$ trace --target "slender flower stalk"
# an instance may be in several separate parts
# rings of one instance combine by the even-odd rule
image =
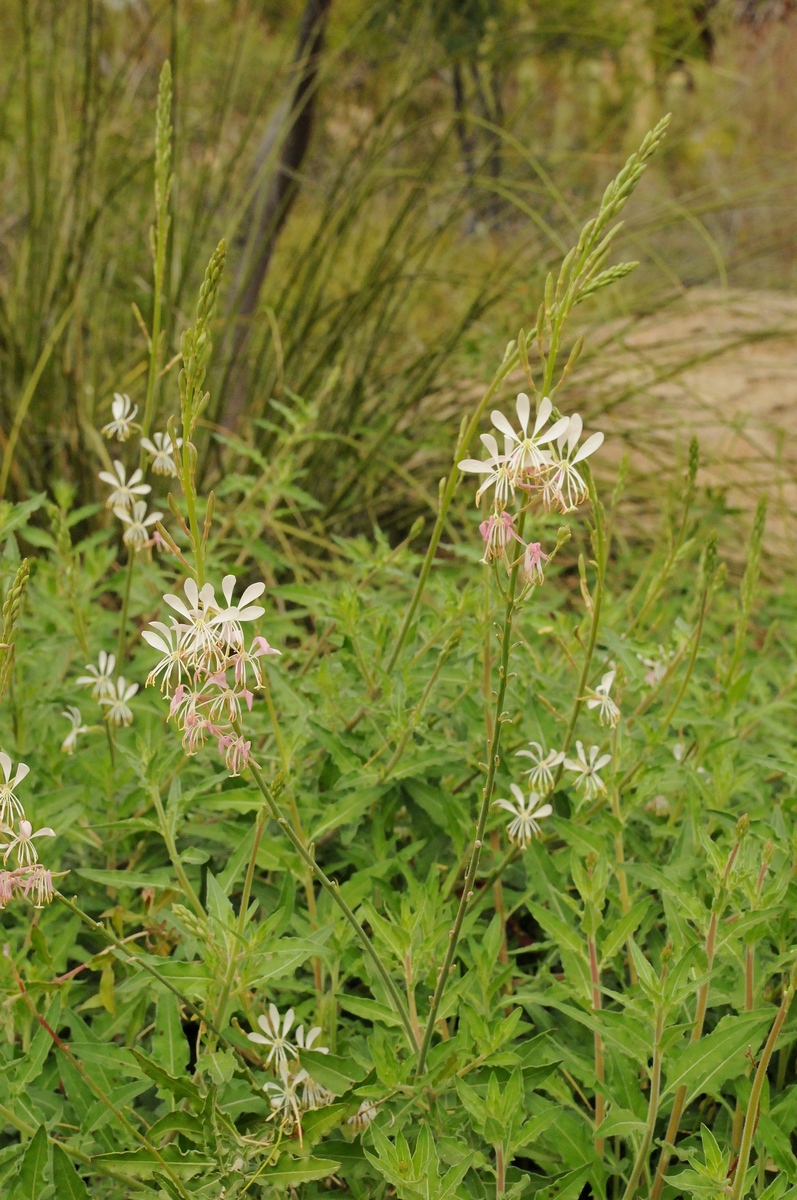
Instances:
[[[338,884],[327,877],[315,858],[281,811],[259,767],[250,762],[250,770],[265,801],[258,819],[254,843],[247,870],[239,915],[247,913],[244,901],[248,904],[257,850],[266,823],[269,817],[276,821],[329,896],[340,909],[353,929],[365,952],[378,972],[393,1006],[408,1036],[409,1043],[413,1050],[418,1049],[408,1009],[395,982],[382,961],[371,940],[342,896]]]
[[[661,1084],[662,1054],[661,1043],[664,1031],[665,1010],[663,1001],[658,1002],[656,1009],[653,1057],[651,1069],[648,1111],[644,1134],[632,1168],[632,1173],[623,1196],[623,1200],[633,1200],[646,1164],[653,1139],[659,1104]],[[662,971],[662,983],[666,972],[666,966]]]
[[[605,1100],[601,1089],[605,1083],[605,1068],[603,1040],[597,1028],[594,1033],[594,1057],[597,1086],[595,1097],[595,1128],[598,1129],[604,1120],[605,1108]],[[599,1012],[602,1007],[601,985],[597,951],[594,935],[589,934],[588,945],[593,1013]],[[602,1158],[604,1150],[604,1140],[596,1137],[595,1142],[596,1154]]]
[[[786,1020],[794,995],[797,984],[797,968],[793,968],[788,987],[784,988],[782,1000],[759,1061],[749,1099],[738,1160],[736,1165],[732,1190],[730,1200],[743,1200],[746,1175],[749,1162],[753,1139],[758,1122],[761,1098],[770,1061],[779,1035]]]
[[[512,625],[516,609],[516,596],[520,567],[519,559],[512,568],[507,595],[503,627],[501,633],[501,653],[498,672],[498,684],[487,763],[487,776],[477,817],[475,836],[460,901],[452,928],[449,934],[448,946],[442,967],[438,971],[437,981],[417,1062],[416,1079],[420,1078],[424,1071],[439,1008],[454,959],[460,934],[469,903],[473,897],[473,887],[480,860],[487,817],[492,802],[496,773],[500,758],[499,754],[506,692],[509,675],[509,660],[512,636]],[[522,537],[525,514],[521,513],[518,523],[518,532]]]

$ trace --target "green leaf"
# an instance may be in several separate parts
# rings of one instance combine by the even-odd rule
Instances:
[[[380,1022],[386,1025],[400,1027],[401,1020],[392,1009],[368,998],[345,995],[341,994],[338,998],[341,1008],[358,1016],[374,1022]]]
[[[41,1124],[37,1130],[25,1152],[16,1181],[16,1186],[13,1194],[14,1200],[40,1200],[45,1187],[44,1173],[49,1163],[49,1144],[45,1126]]]
[[[132,1056],[135,1052],[126,1049],[113,1043],[107,1043],[88,1041],[71,1040],[69,1044],[72,1051],[76,1058],[87,1066],[98,1066],[107,1071],[134,1075],[139,1077],[140,1071]]]
[[[195,1083],[186,1076],[182,1078],[172,1076],[161,1066],[136,1048],[131,1048],[131,1053],[145,1075],[151,1079],[162,1089],[168,1092],[179,1100],[187,1100],[197,1109],[202,1108],[202,1098]]]
[[[715,1089],[728,1079],[740,1074],[746,1065],[745,1055],[749,1047],[755,1053],[760,1045],[764,1035],[774,1019],[774,1010],[767,1009],[739,1015],[723,1017],[714,1031],[696,1042],[688,1045],[669,1067],[665,1096],[684,1084],[687,1089],[687,1105],[697,1096]]]
[[[39,1076],[50,1051],[54,1044],[51,1036],[45,1027],[39,1027],[31,1042],[27,1054],[20,1064],[19,1070],[14,1081],[14,1089],[18,1090],[30,1083]],[[55,995],[47,1011],[46,1018],[47,1023],[51,1029],[58,1026],[61,1008],[61,1000],[60,995]]]
[[[182,1026],[178,1003],[174,993],[165,992],[158,996],[156,1022],[152,1045],[152,1058],[171,1075],[175,1077],[184,1074],[189,1057],[189,1048]]]
[[[533,1193],[535,1200],[577,1200],[592,1171],[591,1166],[583,1166],[575,1170],[567,1172],[550,1181],[544,1181],[541,1187]]]
[[[527,906],[533,917],[552,938],[561,946],[583,956],[585,952],[585,943],[579,934],[553,913],[536,902],[528,901]]]
[[[638,903],[623,917],[619,920],[611,931],[606,937],[600,949],[601,959],[601,965],[608,962],[628,940],[642,922],[650,905],[650,901],[646,898]]]
[[[341,1095],[350,1090],[353,1083],[362,1081],[366,1073],[354,1060],[331,1054],[326,1055],[316,1051],[301,1050],[300,1055],[301,1066],[308,1071],[314,1080],[337,1095]]]
[[[148,1138],[151,1142],[155,1142],[167,1133],[176,1132],[200,1138],[204,1137],[205,1131],[203,1124],[198,1118],[189,1113],[181,1111],[176,1111],[164,1115],[151,1126],[148,1132]]]
[[[111,1166],[117,1172],[127,1174],[136,1179],[153,1177],[154,1172],[164,1170],[158,1156],[144,1147],[129,1151],[116,1151],[99,1155],[92,1160],[100,1166],[105,1165]],[[217,1164],[208,1156],[191,1151],[183,1153],[175,1145],[166,1145],[159,1152],[160,1157],[166,1162],[171,1169],[183,1179],[189,1179],[198,1174],[212,1172]]]
[[[632,1111],[620,1108],[612,1110],[595,1132],[595,1138],[607,1138],[612,1136],[627,1137],[633,1134],[642,1132],[645,1128],[646,1122],[637,1117]]]
[[[88,868],[79,868],[75,873],[83,878],[106,887],[123,888],[171,888],[179,891],[179,886],[171,872],[165,869],[155,869],[147,873],[141,873],[134,871],[108,870]]]
[[[53,1148],[53,1176],[55,1187],[55,1200],[89,1200],[89,1194],[83,1180],[62,1147],[56,1144]]]
[[[311,1158],[305,1159],[282,1159],[274,1166],[263,1171],[258,1177],[258,1183],[282,1188],[310,1181],[327,1178],[338,1170],[341,1164],[336,1160]]]

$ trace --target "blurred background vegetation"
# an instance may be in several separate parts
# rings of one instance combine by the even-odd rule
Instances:
[[[264,540],[296,562],[325,556],[331,537],[379,525],[393,541],[433,505],[461,414],[520,325],[532,325],[545,275],[625,156],[664,110],[674,113],[668,143],[631,207],[617,256],[642,263],[631,279],[584,306],[583,325],[594,334],[573,382],[584,418],[612,422],[617,444],[630,443],[640,511],[657,502],[649,465],[681,456],[678,427],[695,425],[694,395],[660,391],[689,370],[739,347],[794,339],[797,308],[771,300],[794,289],[797,219],[794,196],[797,131],[797,6],[786,0],[137,0],[16,0],[0,8],[0,173],[0,397],[3,452],[15,423],[20,427],[6,494],[21,500],[65,477],[85,506],[100,499],[95,471],[110,458],[98,434],[116,390],[142,400],[148,351],[142,325],[150,325],[153,116],[159,69],[167,56],[174,68],[175,175],[167,275],[167,313],[158,425],[176,408],[176,352],[210,251],[222,235],[230,246],[201,452],[204,486],[214,486],[230,512],[255,483],[264,504],[239,534]],[[784,436],[773,436],[745,459],[755,491],[774,478],[785,522],[793,478]],[[719,473],[716,490],[726,507],[729,481],[744,492],[746,476]],[[662,427],[662,394],[679,410]],[[693,295],[704,324],[683,315]],[[720,397],[713,418],[734,424]],[[716,462],[741,457],[724,443]]]

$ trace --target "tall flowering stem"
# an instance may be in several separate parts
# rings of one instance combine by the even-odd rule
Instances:
[[[477,819],[474,842],[454,923],[449,933],[448,946],[443,964],[439,971],[416,1068],[416,1078],[420,1078],[423,1073],[445,987],[452,967],[465,916],[474,893],[473,888],[480,861],[486,823],[495,787],[495,778],[500,759],[500,745],[505,701],[509,675],[509,663],[513,622],[518,603],[516,597],[521,563],[519,559],[512,566],[508,588],[503,626],[501,633],[501,652],[498,669],[498,685],[487,762],[487,775]],[[518,522],[518,533],[522,535],[526,513],[521,513]]]
[[[584,476],[587,483],[594,522],[594,541],[596,580],[595,587],[591,597],[591,610],[590,627],[579,680],[562,747],[563,753],[567,754],[571,745],[578,719],[585,701],[600,623],[605,584],[607,549],[605,517],[603,507],[598,497],[590,467],[586,466]],[[564,760],[557,767],[552,791],[557,787],[564,769]]]
[[[187,505],[189,531],[196,564],[196,576],[200,589],[205,582],[204,561],[204,537],[200,536],[196,505],[197,496],[195,479],[196,449],[192,440],[199,418],[209,399],[209,393],[202,391],[212,347],[210,325],[226,258],[226,243],[223,239],[211,256],[200,290],[195,325],[185,331],[181,340],[182,367],[179,378],[183,439],[179,473]],[[176,448],[177,440],[172,432],[172,441]],[[169,420],[170,432],[173,428],[173,420]]]
[[[153,258],[153,302],[152,325],[148,336],[149,348],[149,365],[146,395],[141,430],[142,439],[149,437],[154,410],[160,367],[162,344],[161,328],[167,247],[170,224],[169,203],[173,182],[171,170],[172,142],[171,110],[172,94],[172,76],[170,64],[166,59],[160,73],[156,120],[155,149],[155,225],[151,232],[151,250]],[[120,667],[124,664],[129,607],[136,556],[136,549],[132,545],[128,547],[127,565],[119,632],[118,652],[117,656]],[[143,443],[140,448],[139,466],[143,471],[146,461],[146,453]]]
[[[519,354],[516,342],[509,341],[503,359],[477,408],[468,422],[464,422],[455,448],[453,465],[448,477],[441,483],[437,516],[425,557],[406,613],[386,667],[388,675],[393,669],[407,638],[429,575],[461,475],[458,465],[474,438],[486,409],[502,384],[517,367],[519,362]]]
[[[664,1031],[665,1013],[665,1005],[662,997],[656,1005],[653,1055],[651,1071],[648,1113],[642,1141],[634,1161],[631,1175],[622,1200],[633,1200],[646,1165],[655,1130],[661,1089],[662,1051],[661,1043]],[[663,967],[661,981],[663,985],[667,967]]]

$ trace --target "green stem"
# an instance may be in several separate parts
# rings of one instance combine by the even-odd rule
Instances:
[[[357,936],[365,952],[378,972],[393,1006],[401,1021],[413,1051],[418,1049],[409,1012],[399,990],[367,934],[340,893],[339,885],[327,876],[282,812],[256,763],[250,763],[249,768],[264,799],[265,804],[258,819],[264,826],[269,815],[278,823],[297,851],[305,864],[311,869],[321,885],[342,912]],[[250,858],[250,869],[247,874],[253,873],[254,854]]]
[[[205,918],[205,913],[200,901],[186,873],[164,810],[158,786],[154,784],[151,788],[151,795],[158,817],[161,834],[165,843],[173,866],[184,893],[189,900],[198,916]]]
[[[707,607],[709,589],[708,585],[702,592],[700,611],[697,628],[689,661],[681,686],[665,718],[662,722],[660,727],[665,733],[672,718],[675,714],[684,695],[693,671],[700,645]]]
[[[660,1093],[662,1057],[661,1044],[664,1022],[664,1008],[662,1002],[657,1006],[653,1058],[648,1113],[644,1135],[633,1166],[631,1177],[624,1193],[623,1200],[633,1200],[647,1161],[649,1151],[653,1138],[658,1110]]]
[[[135,560],[135,552],[131,546],[128,550],[126,577],[120,621],[117,660],[118,671],[122,671],[126,652],[127,641],[126,636],[128,616],[132,582]]]
[[[795,992],[795,980],[793,972],[789,986],[784,992],[781,1003],[759,1062],[749,1100],[738,1161],[736,1167],[731,1200],[742,1200],[753,1139],[758,1120],[760,1102],[767,1071],[776,1042],[787,1016]]]
[[[519,558],[512,568],[507,597],[504,623],[501,638],[501,654],[495,712],[487,762],[487,777],[477,818],[475,837],[461,897],[453,926],[449,933],[449,941],[443,965],[439,970],[416,1070],[416,1080],[423,1073],[441,1001],[453,962],[467,909],[473,894],[472,890],[479,864],[487,817],[492,799],[497,769],[500,759],[499,753],[505,698],[509,675],[508,668],[511,645],[512,623],[516,605],[515,598],[520,566]],[[522,537],[525,514],[521,513],[518,525],[518,534]]]
[[[224,1014],[234,979],[237,960],[237,948],[241,943],[246,925],[257,856],[265,827],[269,815],[266,806],[262,806],[256,822],[253,843],[246,871],[235,932],[235,948],[231,954],[216,1013],[216,1024],[220,1026],[223,1022]]]
[[[517,365],[520,360],[515,342],[510,342],[502,362],[476,410],[457,441],[452,469],[441,492],[437,516],[430,541],[410,603],[391,654],[385,669],[387,674],[391,673],[405,643],[430,572],[460,477],[458,464],[474,437],[484,412],[500,386]]]
[[[591,471],[585,469],[584,476],[588,485],[592,510],[595,522],[596,544],[596,567],[597,575],[595,589],[592,599],[593,608],[587,645],[579,681],[562,747],[563,754],[567,757],[580,713],[586,698],[586,692],[600,624],[601,610],[605,587],[605,530],[603,512],[597,494]],[[557,766],[551,791],[556,790],[564,769],[564,761]]]

